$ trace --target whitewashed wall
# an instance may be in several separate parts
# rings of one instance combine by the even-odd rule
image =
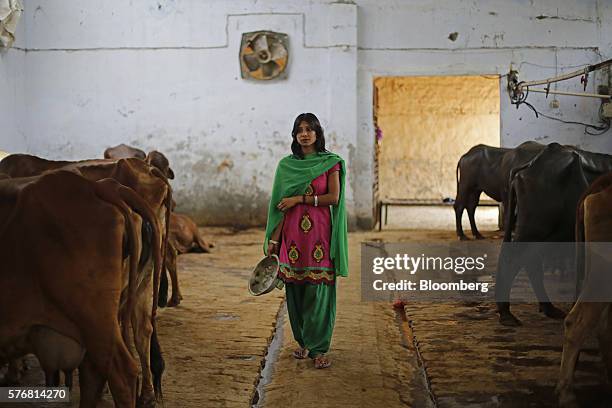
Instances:
[[[173,181],[180,210],[192,214],[199,222],[253,224],[264,220],[275,163],[289,151],[291,126],[294,116],[307,110],[319,114],[327,131],[329,148],[346,157],[349,168],[348,204],[352,222],[369,227],[372,213],[372,159],[373,155],[372,92],[373,77],[388,75],[430,75],[505,74],[512,63],[524,80],[543,78],[573,67],[610,58],[612,35],[612,4],[605,0],[489,0],[485,1],[367,0],[352,1],[250,0],[134,0],[129,2],[81,0],[25,0],[25,53],[13,50],[0,57],[0,107],[16,103],[22,107],[9,115],[4,108],[0,116],[11,147],[46,157],[72,159],[100,157],[105,147],[123,142],[148,150],[159,149],[168,155],[178,177]],[[588,149],[612,152],[611,134],[596,137],[584,135],[582,127],[535,118],[527,108],[510,106],[502,79],[501,122],[501,145],[513,146],[527,139],[573,143]],[[289,33],[291,52],[288,80],[258,84],[240,79],[238,52],[241,33],[263,29]],[[552,110],[542,95],[532,95],[529,101],[545,112],[569,120],[594,122],[598,101],[559,96],[560,108]],[[558,89],[580,89],[579,80],[560,84]],[[448,38],[453,31],[459,34],[454,42]]]
[[[355,194],[356,212],[361,218],[370,216],[372,209],[372,181],[372,154],[373,135],[372,114],[372,97],[373,79],[378,76],[507,74],[511,63],[523,80],[545,79],[561,72],[573,71],[584,65],[612,58],[612,5],[609,1],[531,0],[452,1],[434,2],[424,0],[398,1],[361,0],[358,9],[358,116],[359,124],[357,166],[351,175],[360,182]],[[525,106],[518,108],[510,104],[504,77],[501,82],[501,146],[513,147],[526,140],[538,140],[545,144],[554,141],[579,145],[588,150],[612,153],[612,131],[600,136],[585,136],[583,126],[565,124],[547,119],[536,119],[532,111]],[[549,115],[572,121],[596,122],[599,100],[559,96],[560,109],[550,109],[544,95],[532,94],[528,100],[539,110]],[[578,78],[558,85],[559,90],[582,90]],[[593,92],[595,80],[591,74],[588,90]],[[456,41],[449,40],[449,34],[457,32]]]
[[[214,1],[171,0],[119,2],[28,0],[25,15],[29,26],[26,85],[28,128],[28,151],[48,157],[74,159],[100,156],[106,147],[123,142],[148,150],[157,149],[168,155],[177,177],[173,183],[179,210],[192,214],[199,222],[252,224],[264,221],[276,162],[290,151],[290,133],[295,115],[310,110],[320,116],[327,133],[328,147],[348,159],[356,144],[356,6],[337,3],[297,6],[302,2]],[[241,79],[238,54],[242,33],[264,29],[289,33],[291,50],[288,79],[269,83],[256,83]],[[352,193],[349,189],[349,203],[352,209]]]
[[[23,18],[17,27],[16,40],[12,48],[7,49],[0,47],[0,150],[7,152],[16,152],[26,150],[25,117],[24,119],[25,93],[24,89],[25,81],[24,73],[25,69],[25,31]]]

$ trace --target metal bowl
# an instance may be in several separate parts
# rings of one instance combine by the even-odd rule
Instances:
[[[282,281],[278,277],[280,262],[278,256],[274,254],[264,257],[257,265],[254,269],[249,280],[248,289],[251,295],[257,296],[268,293],[276,287],[282,288]]]

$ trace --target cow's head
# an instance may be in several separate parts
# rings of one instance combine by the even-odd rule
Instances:
[[[174,179],[174,174],[173,170],[169,167],[169,162],[165,155],[160,152],[156,151],[150,151],[145,160],[149,164],[157,168],[169,179]]]

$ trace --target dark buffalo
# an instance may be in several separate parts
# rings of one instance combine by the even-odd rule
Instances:
[[[456,232],[459,239],[463,240],[467,239],[462,227],[462,219],[463,209],[467,210],[472,233],[476,239],[484,238],[477,229],[474,216],[482,191],[498,202],[505,203],[507,195],[509,179],[511,170],[531,160],[545,146],[535,142],[526,142],[513,149],[493,147],[481,144],[473,147],[459,159],[456,170],[457,186],[457,193],[454,205],[456,220]]]
[[[612,170],[612,156],[608,155],[583,151],[570,146],[563,146],[552,142],[527,164],[515,170],[510,186],[505,226],[504,242],[572,242],[575,238],[576,208],[581,196],[595,178]],[[511,247],[507,245],[502,245],[496,278],[496,298],[501,324],[513,326],[521,323],[510,312],[509,303],[510,293],[513,281],[520,269],[528,264],[527,273],[540,305],[540,309],[549,317],[562,318],[566,315],[551,304],[543,284],[543,274],[542,263],[549,260],[534,246]]]

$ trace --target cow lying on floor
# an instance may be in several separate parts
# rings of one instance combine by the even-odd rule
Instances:
[[[209,253],[211,248],[215,248],[213,243],[207,243],[201,235],[197,226],[193,220],[186,215],[173,212],[170,217],[170,224],[169,239],[179,254],[182,254],[192,252],[198,252]]]

